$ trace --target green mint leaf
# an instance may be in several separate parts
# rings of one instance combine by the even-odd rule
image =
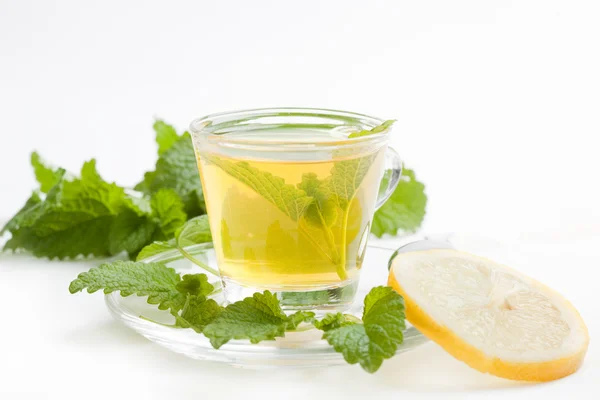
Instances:
[[[180,138],[173,126],[170,125],[161,120],[156,120],[153,126],[153,128],[156,134],[156,142],[158,146],[158,154],[159,156],[171,148],[174,144]]]
[[[202,333],[205,327],[216,319],[221,313],[223,309],[214,299],[208,299],[204,296],[189,296],[183,309],[181,315],[175,315],[176,321],[176,326],[184,328],[192,328],[198,333]]]
[[[424,218],[426,211],[427,198],[424,184],[417,180],[412,169],[404,168],[402,172],[402,177],[397,187],[389,199],[385,202],[383,206],[375,212],[372,223],[371,232],[378,237],[382,237],[385,233],[395,236],[399,230],[406,232],[414,232],[419,228]],[[382,187],[387,186],[387,178],[383,178]]]
[[[372,154],[358,158],[336,162],[332,168],[331,172],[331,176],[327,179],[323,188],[327,197],[335,200],[340,208],[345,211],[349,208],[349,204],[352,200],[375,158],[377,154]]]
[[[346,361],[351,364],[360,363],[361,367],[368,372],[372,373],[378,370],[384,360],[392,357],[403,340],[403,331],[405,327],[404,299],[389,287],[380,286],[372,289],[365,299],[365,308],[363,316],[363,324],[356,324],[348,323],[337,328],[328,330],[324,333],[323,338],[329,342],[337,352],[342,353]]]
[[[288,323],[288,318],[281,308],[275,295],[268,291],[262,293],[256,293],[252,296],[227,306],[214,321],[206,326],[203,331],[204,335],[209,338],[213,347],[218,349],[232,339],[248,339],[252,343],[257,343],[264,340],[273,340],[277,337],[283,337]]]
[[[250,166],[247,162],[233,162],[221,159],[215,156],[205,156],[204,158],[209,162],[216,165],[228,174],[248,186],[278,208],[294,221],[298,220],[313,200],[304,191],[297,188],[293,185],[285,183],[284,179]]]
[[[109,254],[116,255],[123,251],[127,252],[131,255],[135,255],[144,247],[146,243],[150,242],[156,229],[155,223],[147,216],[140,216],[134,211],[126,209],[118,215],[118,218],[114,218],[110,228],[108,238]]]
[[[382,123],[382,124],[375,127],[369,130],[364,130],[357,132],[355,132],[349,135],[348,138],[353,138],[371,135],[374,134],[383,132],[388,130],[396,121],[397,120],[387,120]]]
[[[297,312],[289,316],[285,326],[285,330],[295,330],[300,324],[305,322],[308,323],[313,323],[315,316],[315,312],[303,311],[297,311]]]
[[[167,242],[161,241],[156,241],[146,246],[137,254],[136,261],[140,261],[154,256],[161,253],[172,250],[177,249],[176,243],[174,239]]]
[[[183,275],[182,279],[176,286],[178,291],[188,294],[196,296],[207,296],[214,291],[214,286],[208,282],[208,278],[207,275],[201,273],[199,274],[189,274]]]
[[[70,284],[69,291],[73,294],[86,289],[89,294],[101,290],[106,294],[118,291],[125,297],[134,294],[140,296],[148,296],[148,303],[157,305],[160,310],[170,309],[173,313],[182,309],[186,300],[186,294],[178,290],[177,286],[181,281],[180,275],[173,270],[160,263],[141,263],[130,261],[116,261],[111,263],[106,263],[81,274]]]
[[[304,191],[306,194],[314,199],[305,211],[304,216],[309,223],[314,226],[319,228],[328,227],[334,224],[338,216],[338,209],[336,203],[333,198],[329,197],[323,188],[324,182],[318,179],[316,174],[312,173],[307,173],[302,175],[302,181],[298,184],[298,188]]]
[[[176,192],[172,189],[161,189],[152,195],[150,203],[153,215],[157,220],[162,234],[162,238],[172,238],[176,230],[186,222],[187,218],[183,202]]]
[[[95,160],[83,164],[80,178],[65,179],[65,172],[62,168],[57,171],[58,181],[48,192],[46,198],[32,197],[6,227],[13,235],[3,248],[10,250],[27,250],[39,257],[60,258],[73,258],[81,255],[107,256],[126,251],[131,254],[135,254],[150,241],[156,228],[156,224],[147,212],[150,208],[148,201],[126,193],[124,189],[113,183],[107,183],[101,178],[96,169]]]
[[[27,214],[29,210],[42,203],[42,199],[40,197],[38,192],[34,191],[23,207],[6,223],[0,232],[0,237],[7,231],[15,230],[18,227],[23,216]]]
[[[212,238],[207,215],[203,215],[191,219],[188,221],[175,232],[175,238],[179,247],[184,247],[196,244],[211,242]]]
[[[81,179],[65,180],[63,175],[58,183],[50,190],[44,201],[27,210],[19,219],[17,228],[11,229],[12,237],[5,245],[5,249],[15,250],[19,249],[30,250],[35,256],[54,258],[71,258],[80,255],[89,255],[104,256],[109,255],[109,234],[113,220],[123,206],[124,190],[115,185],[104,182],[92,173],[96,168],[93,160],[83,165]]]
[[[36,179],[40,185],[40,192],[46,193],[62,178],[62,174],[58,168],[53,168],[47,165],[37,152],[33,152],[30,157],[30,161],[34,171]]]
[[[312,323],[316,328],[325,332],[330,330],[339,328],[343,326],[353,324],[353,322],[349,322],[344,314],[340,313],[328,313],[320,320],[316,320]]]
[[[204,203],[195,154],[189,133],[186,132],[181,136],[166,150],[162,153],[156,163],[155,171],[146,173],[143,181],[136,185],[135,189],[151,195],[165,188],[172,189],[176,192],[183,202],[187,216],[191,217],[204,214]]]

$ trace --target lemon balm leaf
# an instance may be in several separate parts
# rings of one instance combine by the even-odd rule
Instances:
[[[156,229],[156,225],[151,219],[146,216],[141,216],[130,210],[125,210],[119,214],[118,218],[114,218],[110,228],[108,239],[109,252],[113,255],[119,254],[121,251],[125,251],[132,255],[137,253],[144,245],[150,241]]]
[[[204,213],[204,203],[197,165],[196,158],[189,133],[183,134],[169,147],[161,153],[156,163],[155,170],[145,174],[144,180],[136,185],[135,189],[150,195],[155,193],[162,189],[173,189],[178,195],[184,203],[186,213],[188,217],[200,215]]]
[[[48,193],[44,201],[30,208],[19,217],[17,224],[10,229],[12,236],[4,248],[14,250],[21,249],[31,251],[35,256],[54,258],[71,258],[81,255],[110,256],[109,235],[114,219],[125,207],[124,202],[125,195],[123,189],[115,185],[105,182],[90,172],[95,170],[95,163],[93,160],[86,163],[82,169],[82,178],[69,180],[64,179],[64,170],[61,170],[61,179]]]
[[[203,215],[191,219],[188,221],[175,232],[175,238],[179,247],[183,247],[197,244],[210,242],[212,241],[212,237],[207,215]]]
[[[176,315],[176,326],[183,328],[190,328],[198,333],[202,333],[205,327],[212,322],[222,313],[223,309],[214,299],[208,299],[204,296],[200,295],[201,296],[189,296],[183,309],[180,315]]]
[[[107,256],[119,254],[124,251],[133,257],[146,245],[157,239],[166,239],[171,236],[177,227],[185,222],[186,217],[181,200],[175,192],[169,189],[160,190],[150,199],[103,180],[97,171],[95,160],[84,163],[79,178],[71,177],[67,179],[64,169],[57,169],[58,181],[48,192],[44,200],[36,193],[32,196],[25,205],[5,227],[12,235],[5,245],[5,250],[27,250],[37,256],[62,259],[80,256]]]
[[[389,287],[380,286],[373,288],[365,298],[365,308],[362,324],[343,321],[341,315],[335,315],[325,318],[317,327],[325,330],[323,338],[331,344],[337,352],[342,353],[346,361],[351,364],[359,363],[364,370],[371,373],[377,371],[384,360],[392,357],[396,352],[398,347],[403,341],[403,331],[405,327],[404,299]],[[339,327],[331,329],[338,324]]]
[[[46,164],[46,162],[41,158],[37,152],[33,152],[30,157],[30,161],[33,168],[36,179],[40,185],[40,192],[46,193],[61,179],[62,175],[59,168],[53,168]]]
[[[283,337],[289,320],[281,308],[275,295],[268,291],[262,293],[256,293],[252,296],[227,306],[214,321],[204,328],[203,333],[210,341],[213,347],[218,349],[232,339],[248,339],[252,343],[257,343],[264,340],[273,340],[277,337]]]
[[[309,323],[313,322],[315,316],[315,312],[305,311],[298,311],[295,313],[290,315],[288,318],[285,329],[288,330],[295,330],[300,324],[305,323]]]
[[[414,232],[420,227],[425,216],[426,210],[427,198],[424,184],[417,180],[414,171],[405,167],[402,172],[402,176],[397,187],[393,193],[380,209],[375,212],[372,223],[371,231],[375,236],[380,237],[387,233],[395,237],[399,231],[410,232]],[[386,177],[381,186],[387,186]]]
[[[321,320],[317,320],[313,323],[316,328],[325,332],[334,329],[336,329],[342,326],[352,324],[352,322],[348,322],[345,317],[343,313],[327,313]]]
[[[193,218],[181,225],[175,232],[175,237],[168,241],[155,241],[143,248],[139,253],[136,260],[140,261],[165,252],[192,245],[211,242],[212,238],[207,215],[197,217]]]
[[[34,191],[23,207],[7,222],[0,232],[0,236],[4,234],[6,231],[15,230],[19,225],[24,215],[27,215],[28,211],[42,203],[42,199],[37,191]]]
[[[327,179],[322,188],[325,192],[325,196],[330,199],[335,199],[339,207],[343,210],[347,210],[350,202],[351,202],[374,160],[377,154],[371,154],[362,157],[349,160],[339,161],[334,164],[331,171],[331,176]]]
[[[141,263],[130,261],[116,261],[111,263],[106,263],[81,274],[70,284],[69,291],[73,294],[85,290],[90,294],[102,289],[105,294],[119,291],[122,296],[126,297],[134,294],[138,296],[148,296],[148,304],[157,304],[159,309],[177,311],[182,309],[187,297],[186,293],[178,290],[177,286],[181,281],[180,275],[172,269],[161,263]]]
[[[199,273],[201,274],[187,274],[183,276],[180,282],[178,282],[176,286],[178,291],[188,294],[196,296],[203,295],[201,296],[206,296],[213,292],[214,286],[208,282],[208,278],[207,275]]]
[[[304,216],[311,225],[322,228],[331,226],[336,221],[338,214],[337,207],[335,201],[327,196],[322,187],[324,183],[323,181],[319,179],[315,173],[305,173],[302,177],[302,181],[298,184],[298,188],[305,191],[307,195],[314,198],[314,201],[309,205],[304,214]]]
[[[136,261],[140,261],[162,253],[173,250],[177,249],[177,247],[174,239],[167,242],[163,241],[156,241],[146,246],[137,254]]]
[[[362,130],[358,132],[355,132],[349,135],[348,138],[354,138],[371,135],[373,134],[380,133],[387,131],[396,121],[397,120],[386,120],[381,124],[369,130]]]
[[[183,202],[176,192],[172,189],[161,189],[153,194],[150,203],[153,215],[158,223],[161,233],[164,238],[170,238],[174,236],[175,231],[185,223],[187,218]],[[147,240],[144,244],[149,242]]]
[[[257,193],[273,204],[293,220],[296,221],[301,217],[306,209],[312,203],[313,198],[307,195],[305,191],[297,188],[293,185],[285,183],[284,179],[273,175],[270,173],[261,171],[246,162],[233,162],[221,159],[214,156],[205,156],[204,158],[209,162],[217,166],[236,179],[245,184]]]
[[[156,120],[153,126],[153,128],[156,134],[156,142],[158,146],[158,154],[159,156],[172,147],[178,140],[179,136],[173,126],[168,124],[161,120]]]

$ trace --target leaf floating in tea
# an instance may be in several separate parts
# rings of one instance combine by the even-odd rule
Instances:
[[[326,192],[328,197],[334,199],[342,210],[346,210],[350,201],[354,198],[358,189],[367,173],[377,154],[373,154],[349,160],[339,161],[335,163],[331,171],[331,176],[325,182],[323,188]]]
[[[275,176],[270,173],[261,171],[251,166],[246,161],[234,162],[223,160],[214,156],[205,156],[206,160],[218,166],[224,171],[233,177],[247,185],[278,208],[293,220],[296,221],[301,217],[306,209],[314,199],[308,195],[303,191],[290,184],[286,184],[283,178]]]
[[[302,175],[302,182],[298,184],[298,188],[305,191],[310,196],[314,198],[314,200],[307,209],[304,215],[307,220],[311,225],[322,228],[331,226],[336,221],[338,213],[336,203],[333,199],[329,197],[323,187],[323,181],[319,180],[315,173],[307,173]]]
[[[348,138],[354,138],[371,135],[374,134],[383,132],[389,129],[396,121],[397,120],[387,120],[382,123],[382,124],[375,127],[369,130],[364,130],[357,132],[355,132],[349,135]]]

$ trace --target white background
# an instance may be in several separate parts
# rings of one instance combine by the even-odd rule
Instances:
[[[0,218],[8,218],[28,197],[35,184],[27,159],[34,148],[50,161],[76,172],[84,160],[95,157],[103,177],[133,186],[156,161],[151,125],[156,115],[184,130],[192,118],[219,111],[267,106],[307,106],[350,110],[398,120],[393,131],[393,145],[426,185],[430,200],[424,230],[474,232],[494,237],[526,240],[551,252],[548,263],[536,274],[575,302],[593,333],[598,316],[597,303],[600,233],[599,145],[600,123],[600,7],[599,1],[308,1],[0,1]],[[95,263],[54,263],[0,255],[0,298],[8,314],[0,328],[0,393],[12,398],[39,392],[45,398],[88,397],[107,393],[123,399],[125,392],[137,391],[141,397],[251,395],[286,397],[388,394],[395,396],[462,396],[471,388],[487,389],[471,395],[547,397],[578,389],[582,398],[598,395],[598,353],[590,353],[583,370],[574,376],[548,385],[522,387],[469,370],[432,344],[392,362],[371,378],[354,367],[288,373],[246,371],[189,360],[155,346],[110,320],[100,296],[69,296],[65,288],[72,277]]]

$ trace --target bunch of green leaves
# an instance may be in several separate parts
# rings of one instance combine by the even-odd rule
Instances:
[[[303,324],[304,329],[311,326],[323,331],[323,338],[351,364],[359,363],[369,373],[376,372],[384,360],[392,357],[403,340],[405,325],[404,303],[402,297],[390,288],[382,286],[373,288],[365,299],[362,321],[351,314],[327,314],[318,320],[313,312],[299,311],[288,316],[281,307],[279,300],[272,292],[265,291],[223,307],[210,297],[214,289],[204,274],[187,274],[182,276],[162,263],[147,263],[127,261],[117,261],[99,266],[79,275],[69,286],[69,292],[76,293],[86,289],[90,294],[102,289],[105,294],[119,291],[122,296],[136,295],[148,297],[148,303],[157,305],[160,310],[168,310],[175,318],[174,328],[189,328],[207,337],[214,348],[218,349],[231,340],[245,339],[253,343],[284,337],[286,332],[296,330]]]
[[[134,258],[143,247],[153,242],[169,240],[188,219],[204,213],[204,203],[194,154],[189,134],[177,135],[173,127],[157,120],[154,125],[159,156],[155,170],[147,173],[143,181],[133,191],[105,181],[97,172],[95,159],[83,164],[79,177],[68,173],[64,169],[48,166],[36,152],[31,154],[31,163],[39,186],[15,216],[5,225],[0,233],[11,232],[11,237],[4,246],[5,250],[24,250],[32,252],[35,256],[61,259],[88,256],[104,257],[126,252]]]
[[[172,236],[176,228],[185,222],[187,217],[180,197],[171,189],[162,189],[149,196],[140,196],[114,184],[106,182],[97,172],[95,160],[88,161],[83,166],[79,177],[68,176],[64,169],[47,167],[37,154],[33,153],[31,159],[40,187],[32,195],[21,209],[4,227],[2,232],[9,231],[12,235],[5,245],[5,249],[17,250],[22,249],[30,251],[36,256],[62,259],[75,257],[80,255],[109,256],[124,252],[134,255],[150,241],[163,239]]]

